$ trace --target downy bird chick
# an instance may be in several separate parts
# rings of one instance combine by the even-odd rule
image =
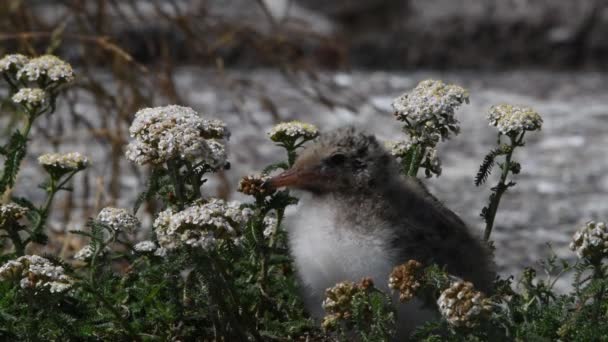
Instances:
[[[450,273],[473,283],[481,291],[490,291],[494,277],[493,264],[489,252],[483,243],[469,231],[464,222],[455,214],[444,206],[415,178],[401,175],[395,160],[373,136],[358,132],[351,127],[323,135],[314,143],[301,152],[292,168],[270,179],[268,185],[274,187],[287,187],[294,189],[300,200],[293,214],[286,220],[290,246],[308,310],[315,317],[323,317],[322,303],[326,289],[341,281],[349,280],[357,281],[364,277],[371,277],[378,288],[388,292],[387,280],[393,267],[413,259],[428,265],[435,263],[445,268]],[[434,310],[422,307],[421,302],[414,300],[399,306],[398,335],[406,336],[418,325],[436,316]]]

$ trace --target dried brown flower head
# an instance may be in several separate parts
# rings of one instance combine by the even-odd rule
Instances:
[[[268,196],[268,195],[272,194],[273,190],[265,186],[264,184],[268,177],[257,175],[250,175],[242,178],[239,183],[237,190],[238,191],[244,194],[249,195],[256,197]]]
[[[410,300],[415,296],[416,292],[421,286],[420,281],[423,275],[423,267],[421,263],[415,260],[410,260],[405,263],[394,268],[389,277],[389,287],[399,291],[399,298],[401,302],[406,302]]]
[[[322,325],[324,329],[329,330],[333,328],[342,320],[347,320],[351,318],[352,314],[352,302],[355,296],[374,290],[374,284],[371,278],[366,277],[357,283],[349,281],[341,282],[326,290],[326,299],[324,300],[322,305],[326,312],[326,315],[323,320]]]
[[[473,284],[469,282],[460,281],[452,284],[450,287],[443,291],[437,302],[440,312],[450,325],[457,327],[473,327],[477,325],[482,317],[487,315],[491,309],[490,304],[483,293],[475,290]]]

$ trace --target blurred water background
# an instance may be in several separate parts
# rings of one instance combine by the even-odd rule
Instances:
[[[353,124],[386,140],[400,137],[400,125],[392,118],[391,99],[414,87],[421,79],[432,78],[460,84],[471,91],[471,102],[459,112],[462,134],[440,147],[444,175],[425,181],[436,196],[461,215],[475,231],[483,227],[479,212],[489,196],[489,187],[477,188],[473,185],[474,174],[484,155],[495,144],[496,132],[484,118],[490,105],[504,102],[534,106],[545,119],[542,132],[529,135],[528,145],[517,153],[524,171],[516,178],[518,185],[503,198],[494,234],[497,263],[503,274],[517,273],[548,253],[548,242],[559,256],[572,257],[566,246],[576,227],[588,220],[608,218],[608,134],[608,58],[608,1],[602,0],[400,0],[189,0],[4,0],[0,2],[0,54],[20,52],[31,56],[50,52],[70,61],[76,70],[77,82],[62,98],[54,115],[39,121],[14,194],[42,200],[43,192],[35,186],[43,173],[35,161],[39,154],[54,151],[80,151],[91,157],[94,166],[74,179],[74,192],[58,197],[50,226],[54,235],[49,249],[70,256],[82,242],[66,231],[79,227],[105,205],[131,207],[149,171],[129,164],[122,156],[133,114],[142,107],[173,103],[191,106],[204,115],[224,120],[233,133],[230,143],[231,169],[211,178],[206,187],[209,195],[240,199],[235,191],[239,178],[283,157],[264,134],[274,124],[291,118],[311,122],[326,130]],[[9,102],[4,100],[0,113],[0,139],[4,140],[19,123]],[[138,214],[147,221],[154,204],[150,204]]]

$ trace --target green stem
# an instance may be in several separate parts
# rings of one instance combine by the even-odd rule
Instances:
[[[10,228],[7,232],[15,248],[15,252],[17,256],[23,256],[25,253],[25,248],[26,244],[22,241],[20,236],[18,230],[17,230]]]
[[[599,323],[599,319],[601,314],[602,305],[604,302],[605,289],[605,285],[603,283],[599,290],[596,294],[594,300],[594,322]],[[602,265],[601,258],[598,262],[594,263],[593,279],[597,279],[602,282],[604,277],[605,277],[604,272]]]
[[[10,238],[15,248],[15,253],[19,256],[23,256],[25,252],[25,248],[27,244],[27,241],[23,241],[19,234],[19,230],[13,229],[9,229],[8,232]],[[25,155],[27,146],[26,143],[21,143],[16,147],[16,151],[12,153],[17,157],[16,164],[20,164],[21,161]],[[22,132],[23,137],[25,142],[26,142],[32,127],[33,121],[28,116],[25,127]],[[7,188],[2,188],[0,191],[0,195],[3,195]],[[3,170],[3,177],[6,171],[7,170]]]
[[[39,233],[42,229],[46,221],[52,202],[57,191],[56,181],[54,177],[51,177],[49,186],[48,193],[46,200],[43,206],[39,210],[39,217],[33,229],[33,234]]]
[[[169,170],[171,180],[174,190],[176,196],[178,200],[178,207],[181,211],[185,202],[184,194],[180,180],[179,169],[179,161],[172,159],[167,162],[167,166]]]
[[[26,125],[22,133],[22,134],[24,137],[26,141],[28,136],[30,132],[33,125],[33,118],[30,118],[30,116],[27,117]]]
[[[288,162],[289,167],[291,168],[295,162],[296,156],[297,158],[296,152],[294,147],[293,146],[289,148],[287,148]]]
[[[247,330],[243,329],[242,325],[249,326],[253,326],[247,317],[240,314],[237,309],[242,307],[237,295],[233,292],[232,284],[228,281],[228,277],[225,271],[228,267],[222,262],[221,258],[216,256],[208,258],[212,274],[208,275],[216,280],[209,284],[209,289],[217,293],[212,297],[218,300],[217,304],[219,304],[224,314],[227,314],[238,340],[244,341],[248,340],[247,335]],[[261,338],[255,329],[251,329],[250,332],[255,341],[261,341]],[[214,288],[217,284],[220,287]],[[225,300],[220,300],[221,297]]]
[[[418,172],[420,167],[420,165],[422,162],[423,155],[422,151],[424,150],[423,146],[419,145],[416,145],[412,157],[411,162],[407,171],[407,175],[413,177],[417,177]]]
[[[193,166],[189,163],[187,161],[186,166],[188,170],[190,181],[191,181],[194,193],[197,198],[202,198],[200,178],[195,174]]]
[[[506,182],[508,176],[511,169],[512,154],[517,146],[521,146],[521,145],[525,131],[519,138],[511,136],[510,135],[511,143],[508,153],[506,155],[504,164],[501,165],[502,171],[499,182],[495,188],[495,195],[489,205],[488,210],[485,216],[486,224],[484,232],[484,240],[488,242],[492,231],[496,215],[500,202],[502,196],[509,187]]]

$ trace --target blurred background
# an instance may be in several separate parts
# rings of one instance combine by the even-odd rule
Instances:
[[[74,180],[75,191],[58,197],[50,226],[56,235],[50,248],[70,256],[81,242],[66,231],[77,228],[106,205],[130,208],[144,185],[148,170],[129,164],[122,156],[133,114],[142,107],[171,104],[189,105],[205,116],[224,120],[233,133],[229,146],[232,168],[211,178],[206,187],[208,195],[240,199],[235,190],[240,178],[284,157],[265,135],[273,124],[294,118],[316,124],[322,131],[353,124],[383,139],[400,138],[400,124],[392,118],[391,100],[424,79],[433,78],[459,84],[471,91],[471,103],[459,111],[462,133],[439,148],[444,170],[442,177],[425,180],[435,195],[458,213],[479,233],[483,226],[479,212],[487,201],[489,187],[475,188],[473,181],[478,165],[495,142],[496,132],[484,119],[490,105],[504,102],[532,106],[545,118],[542,132],[529,135],[527,146],[518,152],[523,171],[517,178],[518,185],[504,196],[495,231],[497,264],[502,273],[517,273],[548,253],[547,242],[561,256],[571,256],[566,247],[575,228],[589,219],[608,219],[608,133],[608,57],[608,0],[591,0],[165,0],[1,0],[0,5],[0,55],[18,52],[29,55],[53,53],[70,62],[76,70],[76,83],[62,96],[55,114],[39,120],[23,171],[12,193],[42,200],[44,192],[36,187],[43,174],[35,159],[40,154],[53,151],[87,153],[94,165]],[[1,88],[0,138],[3,142],[20,123],[6,97],[6,89]],[[152,209],[150,204],[139,215],[146,221]]]

